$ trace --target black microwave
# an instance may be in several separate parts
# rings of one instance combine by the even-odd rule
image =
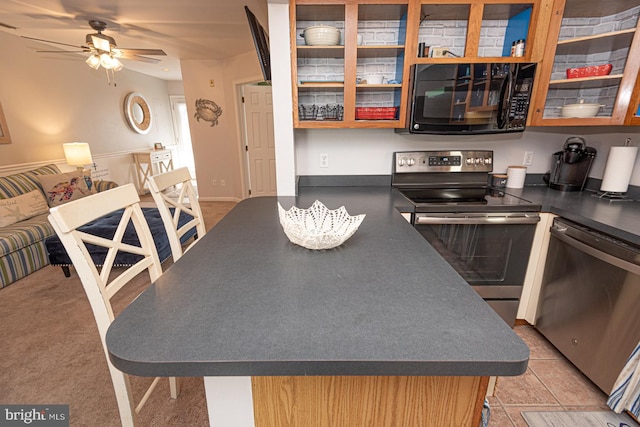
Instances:
[[[404,128],[394,130],[399,133],[424,134],[485,134],[524,131],[526,122],[536,65],[532,63],[448,63],[446,64],[417,64],[412,66],[407,121]]]

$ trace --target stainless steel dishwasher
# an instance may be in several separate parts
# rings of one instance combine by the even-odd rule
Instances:
[[[564,355],[602,390],[609,394],[628,357],[640,339],[640,248],[564,219],[556,218],[551,229],[551,235],[536,318],[535,327]]]

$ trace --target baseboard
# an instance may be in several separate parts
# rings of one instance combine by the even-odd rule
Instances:
[[[523,319],[516,319],[515,322],[515,326],[531,326],[527,320]]]

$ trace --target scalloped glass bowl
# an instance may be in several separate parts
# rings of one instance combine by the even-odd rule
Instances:
[[[349,215],[344,206],[334,210],[330,210],[317,199],[308,209],[301,209],[295,206],[286,211],[278,202],[279,217],[282,227],[289,240],[293,243],[306,248],[316,250],[330,249],[341,245],[355,233],[365,217],[365,213],[354,216]]]

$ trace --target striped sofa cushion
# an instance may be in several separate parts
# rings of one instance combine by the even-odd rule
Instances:
[[[97,192],[100,192],[108,190],[114,188],[118,186],[118,184],[112,181],[104,180],[95,180],[94,183],[95,188]]]
[[[53,235],[54,231],[47,218],[48,212],[8,226],[0,228],[0,256],[7,255],[40,241],[44,241],[48,237]]]
[[[38,175],[55,174],[61,173],[60,169],[55,164],[51,164],[29,171],[15,174],[3,177],[0,177],[0,198],[9,198],[21,195],[37,189],[43,191],[37,177]]]
[[[0,258],[0,289],[8,285],[49,264],[44,239],[39,242]]]

